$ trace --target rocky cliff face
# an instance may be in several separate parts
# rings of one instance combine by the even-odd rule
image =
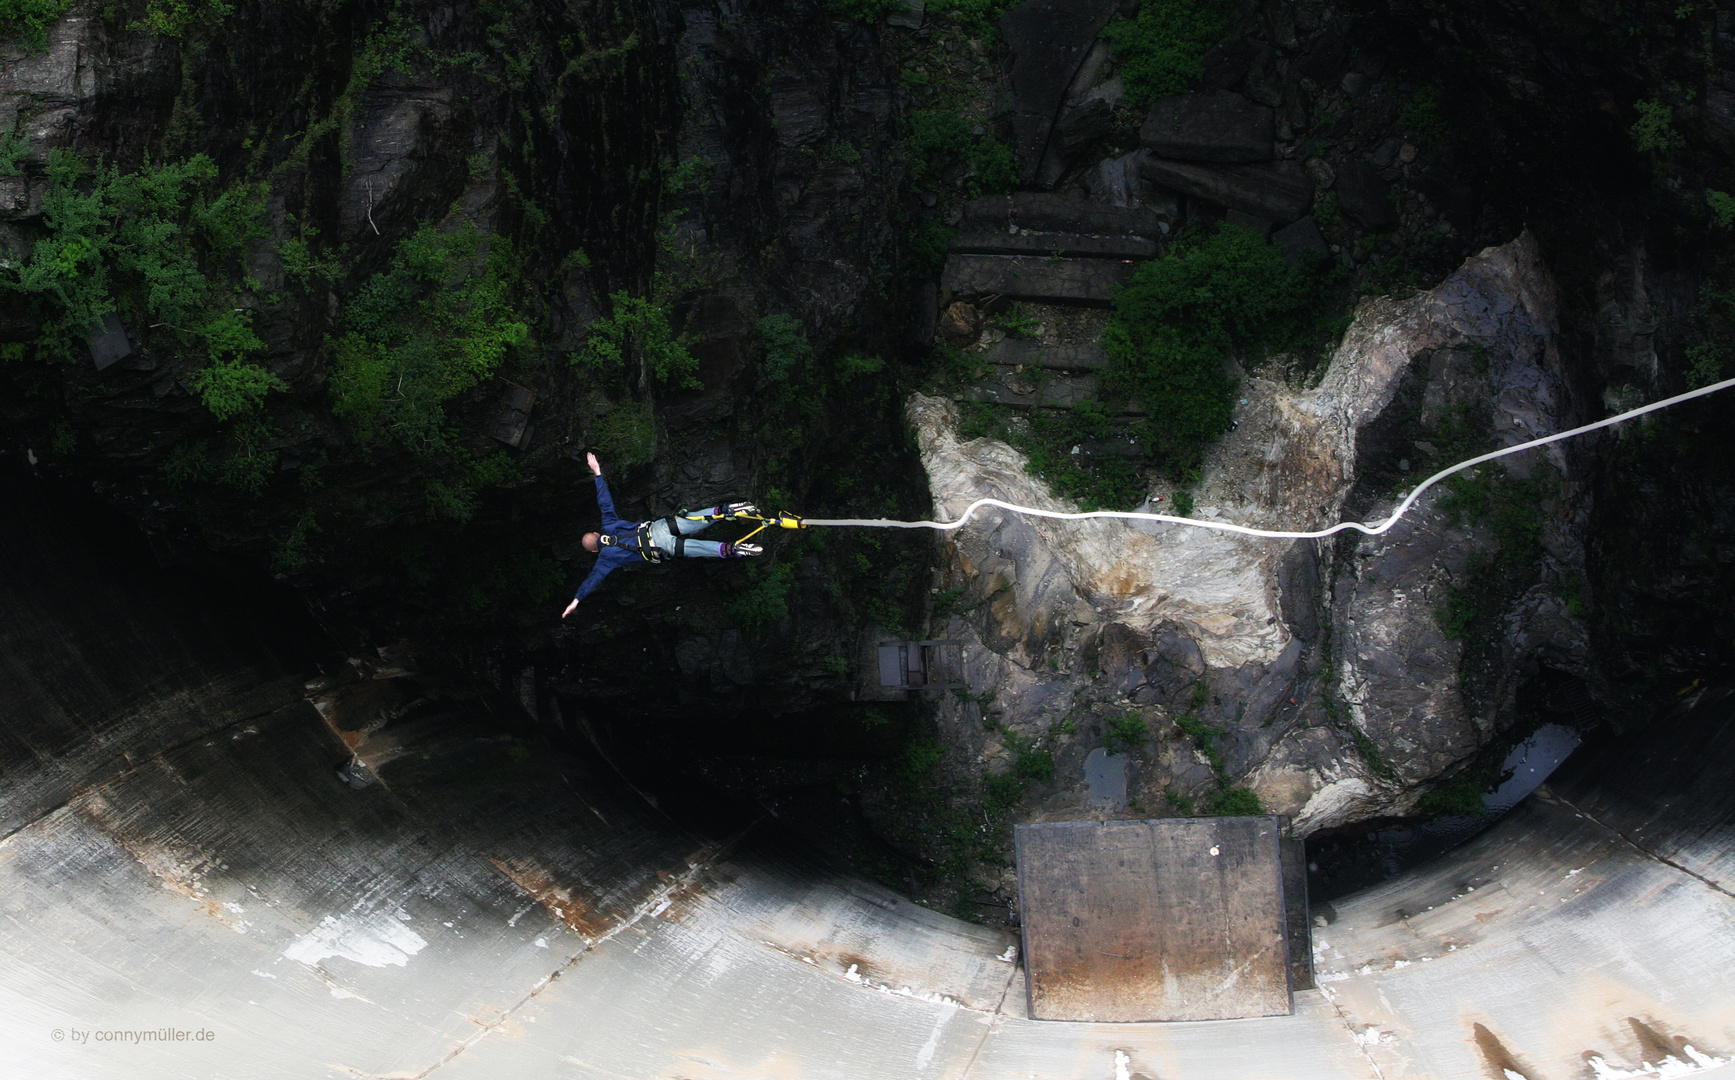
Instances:
[[[1117,712],[1138,715],[1158,735],[1157,754],[1134,753],[1133,800],[1149,811],[1170,791],[1179,803],[1209,800],[1221,782],[1249,784],[1268,810],[1293,815],[1301,832],[1410,808],[1424,784],[1471,756],[1509,719],[1517,683],[1542,662],[1583,674],[1586,634],[1554,583],[1583,569],[1585,513],[1581,452],[1569,449],[1516,463],[1504,484],[1537,484],[1536,547],[1523,550],[1525,586],[1482,615],[1492,637],[1479,641],[1440,613],[1506,540],[1489,518],[1455,509],[1453,489],[1436,486],[1391,533],[1336,542],[1264,540],[1164,524],[1057,522],[996,511],[949,542],[952,570],[980,606],[949,621],[947,633],[964,638],[972,686],[989,696],[1000,725],[1081,755],[1087,742],[1061,730],[1108,723]],[[1257,374],[1246,379],[1236,427],[1210,453],[1199,490],[1197,516],[1265,528],[1316,529],[1348,517],[1378,522],[1420,477],[1450,462],[1452,452],[1427,437],[1454,424],[1477,424],[1499,446],[1569,427],[1574,409],[1559,366],[1554,285],[1531,236],[1477,255],[1434,289],[1404,301],[1366,301],[1318,387],[1303,389]],[[1022,455],[994,439],[958,440],[949,403],[917,396],[909,408],[940,512],[953,515],[982,495],[1046,509],[1071,509],[1024,472]],[[1177,721],[1219,728],[1217,777]],[[1078,792],[1063,789],[1047,808],[1061,814],[1076,808]],[[949,707],[960,729],[970,705]]]

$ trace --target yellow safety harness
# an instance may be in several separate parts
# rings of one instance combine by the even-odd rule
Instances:
[[[768,517],[758,513],[736,513],[717,518],[707,514],[687,514],[684,519],[697,521],[714,520],[742,520],[760,522],[751,532],[731,543],[740,543],[745,542],[773,525],[786,529],[801,529],[807,527],[805,521],[797,515],[784,511]]]

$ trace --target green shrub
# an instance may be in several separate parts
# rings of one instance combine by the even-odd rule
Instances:
[[[1003,736],[1003,743],[1014,755],[1010,774],[1021,779],[1043,782],[1051,780],[1054,774],[1054,760],[1051,753],[1038,747],[1034,739],[1009,730]]]
[[[1636,102],[1634,106],[1639,118],[1630,129],[1636,148],[1659,159],[1685,147],[1685,141],[1672,125],[1672,109],[1658,98]]]
[[[64,13],[71,0],[0,0],[0,41],[16,42],[30,52],[39,51],[47,46],[47,29]]]
[[[1263,810],[1255,793],[1249,788],[1241,786],[1227,788],[1219,792],[1210,804],[1209,813],[1218,816],[1254,816],[1262,814]]]
[[[647,299],[619,291],[611,295],[612,311],[593,324],[584,348],[575,358],[575,362],[585,364],[600,373],[619,373],[625,363],[635,359],[651,372],[660,386],[693,389],[702,386],[696,377],[698,361],[689,351],[684,340],[673,333],[667,310]]]
[[[955,111],[943,110],[919,110],[912,113],[907,144],[911,157],[908,178],[912,184],[929,187],[948,181],[956,172],[960,189],[966,197],[1008,192],[1016,185],[1017,177],[1011,148],[990,135],[974,136],[966,121]]]
[[[878,23],[890,15],[907,8],[906,0],[826,0],[826,8],[833,14],[843,18],[870,24]]]
[[[753,632],[788,617],[787,595],[793,583],[794,564],[781,563],[766,571],[759,571],[756,580],[728,604],[728,611],[745,630]]]
[[[1429,816],[1444,815],[1463,817],[1482,817],[1488,813],[1484,798],[1488,786],[1483,776],[1466,774],[1436,785],[1419,800],[1416,807],[1418,813]]]
[[[1180,242],[1168,256],[1145,264],[1115,297],[1115,309],[1103,338],[1111,363],[1108,380],[1112,389],[1140,399],[1150,416],[1140,430],[1147,448],[1183,466],[1197,462],[1202,446],[1228,429],[1237,385],[1224,368],[1230,350],[1252,351],[1294,347],[1317,331],[1322,302],[1320,281],[1288,265],[1278,250],[1250,229],[1226,225],[1207,236]]]
[[[43,219],[46,229],[21,265],[0,268],[0,290],[20,293],[41,325],[40,346],[70,359],[80,354],[79,343],[108,314],[120,310],[168,330],[185,347],[203,352],[207,363],[192,379],[213,414],[224,420],[254,410],[268,391],[285,389],[282,381],[244,359],[263,347],[243,314],[212,286],[191,237],[202,238],[207,260],[229,261],[250,237],[261,235],[262,189],[242,186],[205,198],[218,170],[205,155],[123,174],[113,167],[90,169],[73,153],[57,149],[49,157]]]
[[[960,24],[971,36],[980,37],[991,35],[997,31],[997,23],[1003,13],[1015,4],[1017,0],[939,0],[927,6],[929,20],[958,11],[962,18]]]
[[[1735,197],[1725,192],[1709,189],[1705,192],[1707,205],[1717,226],[1726,229],[1735,227]]]
[[[937,277],[943,270],[955,230],[937,222],[919,222],[912,232],[909,245],[912,274],[919,278]]]
[[[1424,86],[1416,89],[1410,94],[1400,112],[1400,123],[1411,132],[1420,137],[1435,142],[1444,141],[1449,133],[1449,126],[1437,92],[1432,86]]]
[[[1015,807],[1023,798],[1028,780],[1011,773],[990,775],[985,781],[985,808],[990,816],[998,817]]]
[[[1105,27],[1102,36],[1116,51],[1129,103],[1142,110],[1158,97],[1184,93],[1202,76],[1202,58],[1233,26],[1236,6],[1228,0],[1145,0],[1134,19],[1118,16]]]
[[[943,749],[938,740],[929,737],[912,740],[905,748],[898,762],[898,772],[908,784],[918,785],[928,782],[943,756]]]
[[[1192,715],[1182,715],[1176,718],[1177,726],[1191,738],[1208,760],[1214,774],[1222,781],[1226,771],[1226,763],[1216,744],[1217,737],[1223,734],[1222,730],[1207,724]]]
[[[219,23],[233,13],[233,6],[225,0],[147,0],[145,15],[135,27],[154,35],[169,37],[185,37],[193,30]]]
[[[352,297],[343,312],[344,333],[337,339],[331,390],[334,411],[368,434],[382,430],[410,450],[425,453],[444,447],[444,403],[492,376],[512,349],[528,341],[528,325],[516,317],[518,270],[513,247],[503,236],[485,236],[469,224],[448,233],[426,225],[399,244],[389,267],[370,278]]]
[[[812,348],[805,336],[798,320],[786,314],[774,313],[762,317],[756,325],[764,352],[762,368],[767,379],[774,383],[784,383],[796,377],[812,354]]]
[[[1110,753],[1122,754],[1131,752],[1142,746],[1148,737],[1147,725],[1143,718],[1135,714],[1127,714],[1113,717],[1105,721],[1104,746]]]
[[[27,137],[17,132],[9,130],[0,133],[0,177],[16,175],[19,171],[19,164],[29,152],[31,144]]]
[[[1176,490],[1172,496],[1173,509],[1176,516],[1191,517],[1195,508],[1195,500],[1191,492],[1184,490]]]
[[[614,465],[623,466],[645,462],[654,459],[657,446],[657,436],[652,407],[648,402],[627,401],[614,404],[596,423],[591,436],[597,447]]]

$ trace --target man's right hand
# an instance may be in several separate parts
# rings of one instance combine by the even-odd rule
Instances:
[[[587,463],[594,475],[600,476],[602,472],[599,462],[594,452],[587,452]]]
[[[561,614],[561,618],[563,619],[570,615],[575,610],[580,601],[574,598],[567,606]]]

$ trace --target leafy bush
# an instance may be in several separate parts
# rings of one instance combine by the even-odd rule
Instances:
[[[1011,148],[990,135],[974,136],[967,122],[957,113],[949,110],[919,110],[911,114],[910,132],[907,142],[911,157],[908,178],[912,184],[928,186],[955,180],[966,197],[1008,192],[1016,185],[1017,177]]]
[[[517,267],[512,245],[503,237],[484,236],[469,224],[449,233],[427,225],[398,244],[390,267],[374,275],[354,295],[343,311],[344,334],[338,339],[331,388],[334,411],[368,433],[382,430],[410,450],[425,453],[444,447],[444,403],[493,375],[510,351],[528,340],[528,325],[516,317]]]
[[[1221,782],[1226,770],[1226,764],[1220,750],[1216,747],[1216,738],[1222,734],[1222,730],[1207,724],[1192,715],[1182,715],[1176,718],[1177,726],[1191,738],[1208,760],[1213,771]]]
[[[991,816],[1000,816],[1014,807],[1022,800],[1028,781],[1012,773],[989,775],[985,784],[985,808]]]
[[[918,278],[938,277],[944,267],[955,230],[937,222],[922,222],[917,224],[910,237],[909,248],[911,260],[911,272]]]
[[[912,785],[918,785],[927,782],[943,757],[943,749],[939,741],[930,737],[914,739],[905,747],[898,764],[898,772],[906,782]]]
[[[70,4],[70,0],[0,0],[0,41],[16,41],[28,51],[37,51],[47,47],[47,28],[57,20]]]
[[[246,185],[209,196],[218,169],[205,155],[123,174],[113,167],[88,168],[75,154],[58,150],[50,153],[43,219],[46,229],[22,265],[0,268],[0,289],[23,294],[43,328],[38,342],[50,352],[77,357],[81,340],[116,309],[143,316],[172,333],[184,346],[203,350],[208,364],[192,378],[205,403],[220,420],[252,411],[269,391],[285,389],[284,383],[244,358],[264,347],[250,327],[250,317],[218,294],[206,272],[205,264],[230,261],[250,239],[262,235],[263,189]]]
[[[930,20],[938,15],[958,12],[961,17],[961,26],[972,36],[980,37],[994,33],[999,19],[1006,10],[1013,6],[1016,0],[940,0],[927,6]]]
[[[1104,747],[1111,753],[1121,754],[1130,752],[1143,745],[1148,736],[1147,725],[1143,718],[1135,714],[1127,714],[1110,718],[1105,722]]]
[[[1026,471],[1044,480],[1056,495],[1077,501],[1083,509],[1130,509],[1143,499],[1143,483],[1131,464],[1116,455],[1073,454],[1071,448],[1112,435],[1112,421],[1100,402],[1079,402],[1063,414],[1032,413],[1020,427],[1008,424],[1008,409],[990,403],[962,402],[959,435],[966,439],[989,437],[1001,439],[1027,455]]]
[[[1321,307],[1321,282],[1285,263],[1278,250],[1249,228],[1225,226],[1207,236],[1179,242],[1169,255],[1145,264],[1115,298],[1115,309],[1103,338],[1111,363],[1108,379],[1112,388],[1141,400],[1150,416],[1141,429],[1148,448],[1183,466],[1197,462],[1202,446],[1228,429],[1237,385],[1224,368],[1231,350],[1263,350],[1294,346],[1316,330]]]
[[[1101,36],[1116,50],[1129,104],[1144,109],[1156,98],[1186,92],[1201,77],[1203,55],[1234,26],[1235,5],[1227,0],[1146,0],[1132,20],[1120,15],[1106,26]]]
[[[184,37],[193,29],[218,23],[233,13],[233,6],[225,0],[147,0],[145,16],[136,27],[157,36]]]
[[[1483,794],[1489,789],[1485,777],[1479,774],[1473,775],[1466,774],[1439,784],[1427,792],[1418,802],[1416,808],[1417,812],[1424,815],[1445,815],[1461,817],[1482,817],[1488,813]]]
[[[1706,202],[1714,221],[1719,228],[1727,229],[1735,226],[1735,197],[1725,192],[1710,189],[1706,190]]]
[[[763,370],[768,380],[780,383],[793,378],[812,355],[812,348],[805,336],[798,320],[786,314],[774,313],[762,317],[756,325],[764,351]]]
[[[612,463],[623,466],[649,461],[656,455],[657,437],[652,408],[648,402],[629,401],[614,404],[597,422],[593,430],[593,439],[596,445]]]
[[[1034,739],[1009,730],[1003,735],[1003,742],[1013,753],[1011,775],[1020,779],[1044,782],[1051,780],[1054,774],[1054,760],[1051,753],[1036,746]]]
[[[766,571],[759,572],[756,580],[728,604],[728,611],[747,631],[752,632],[788,617],[786,597],[793,583],[794,564],[781,563]]]
[[[1431,85],[1414,89],[1400,111],[1400,123],[1411,132],[1422,138],[1437,142],[1445,140],[1449,133],[1449,126],[1437,92]]]
[[[826,0],[826,7],[831,13],[840,17],[869,24],[877,23],[894,13],[908,8],[905,0]]]
[[[633,297],[622,290],[611,294],[612,311],[592,326],[584,348],[574,359],[601,373],[618,372],[630,359],[635,359],[652,373],[660,386],[693,389],[702,386],[696,377],[698,361],[688,350],[684,340],[673,333],[666,309],[644,297]]]
[[[1242,786],[1228,787],[1219,792],[1212,801],[1209,808],[1209,814],[1221,816],[1254,816],[1262,814],[1263,810],[1255,793],[1249,788]]]
[[[1684,147],[1685,141],[1672,125],[1672,109],[1658,98],[1635,102],[1635,109],[1639,117],[1630,130],[1636,146],[1640,151],[1661,158]]]

